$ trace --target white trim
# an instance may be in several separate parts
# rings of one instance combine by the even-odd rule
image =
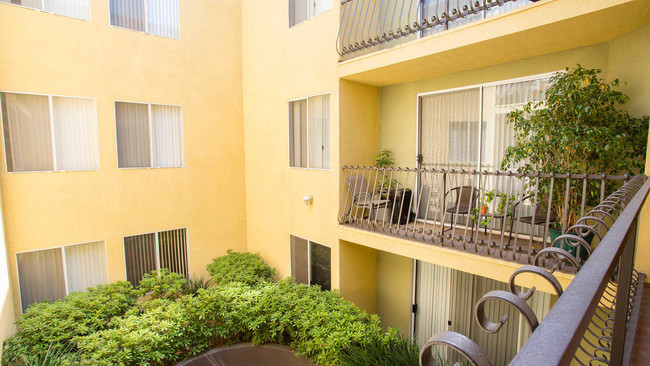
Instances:
[[[306,126],[307,132],[307,166],[305,167],[291,166],[291,156],[292,152],[290,148],[291,144],[291,135],[289,132],[291,128],[290,124],[287,133],[287,145],[289,169],[293,169],[317,171],[332,171],[333,161],[333,131],[334,129],[332,125],[333,109],[333,103],[332,92],[326,92],[324,93],[316,94],[300,98],[289,100],[287,103],[287,121],[290,122],[290,115],[292,112],[290,107],[292,102],[296,102],[306,100],[307,110],[306,114],[307,118]],[[329,139],[330,168],[314,168],[310,167],[310,157],[309,142],[310,138],[309,133],[310,128],[309,125],[309,99],[325,95],[329,95],[330,98],[329,103],[329,124],[330,128]]]
[[[30,9],[34,11],[51,15],[59,16],[70,19],[74,19],[91,23],[92,19],[92,9],[91,0],[88,0],[89,15],[88,19],[79,18],[67,15],[52,12],[45,10],[44,0],[41,0],[41,8],[43,9],[38,9],[22,5],[4,2],[0,2],[0,4],[4,4],[14,6],[20,8],[26,9]]]
[[[97,169],[69,170],[65,170],[61,169],[49,170],[21,171],[8,171],[7,154],[5,135],[4,120],[4,116],[2,112],[2,104],[0,98],[0,115],[2,142],[4,152],[5,172],[8,174],[41,173],[81,172],[99,171],[101,167],[99,156],[99,131],[96,98],[84,97],[69,96],[54,94],[33,93],[25,92],[19,92],[0,90],[0,94],[18,94],[40,96],[48,97],[48,107],[49,111],[51,140],[54,140],[53,115],[53,97],[62,98],[79,99],[90,100],[94,102],[95,123],[97,126]],[[53,168],[56,168],[55,159],[56,152],[54,143],[52,143]]]

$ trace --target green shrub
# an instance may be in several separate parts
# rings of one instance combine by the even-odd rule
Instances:
[[[403,338],[396,330],[392,329],[386,335],[374,335],[369,337],[341,352],[340,358],[342,366],[392,366],[396,365],[405,366],[419,366],[419,347],[415,341]]]
[[[204,290],[209,289],[212,285],[211,280],[201,276],[192,275],[182,288],[182,293],[185,295],[196,295],[200,288]]]
[[[33,358],[45,356],[52,353],[61,354],[60,348],[65,348],[71,352],[75,350],[74,345],[69,344],[74,337],[86,335],[110,327],[112,319],[122,315],[136,304],[137,294],[130,283],[121,281],[106,285],[101,285],[94,288],[89,288],[87,292],[79,292],[73,293],[58,301],[52,302],[45,302],[32,305],[27,310],[17,321],[18,332],[4,341],[2,357],[3,362],[11,364],[24,364],[23,359],[26,355]]]
[[[138,286],[138,294],[141,296],[150,295],[152,299],[159,299],[163,298],[170,299],[176,299],[182,295],[182,291],[186,285],[187,281],[183,275],[173,272],[171,272],[167,269],[161,269],[160,271],[156,270],[153,271],[144,275]]]
[[[208,264],[206,268],[216,283],[223,285],[233,282],[239,282],[250,285],[255,285],[260,283],[273,281],[276,271],[263,261],[259,253],[255,254],[246,252],[241,253],[233,251],[229,248],[227,255],[214,259],[212,263]]]

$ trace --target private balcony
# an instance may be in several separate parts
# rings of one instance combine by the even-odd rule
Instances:
[[[622,207],[614,192],[631,179],[626,175],[578,174],[545,174],[471,170],[469,166],[448,164],[415,168],[379,168],[367,166],[344,166],[338,220],[341,226],[422,243],[433,246],[521,264],[547,264],[549,258],[559,256],[566,259],[559,262],[558,271],[575,274],[601,242],[603,234],[616,218],[616,211]]]

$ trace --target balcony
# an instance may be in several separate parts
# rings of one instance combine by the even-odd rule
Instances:
[[[338,221],[342,226],[408,240],[448,249],[520,264],[548,264],[549,258],[565,257],[556,269],[568,273],[576,273],[602,241],[602,235],[615,219],[615,211],[622,207],[613,192],[631,179],[627,175],[613,176],[590,174],[529,174],[509,172],[469,170],[469,166],[448,164],[444,167],[400,168],[380,168],[364,166],[344,166]]]

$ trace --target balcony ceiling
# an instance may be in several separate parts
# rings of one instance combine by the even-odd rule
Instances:
[[[338,63],[338,76],[343,79],[380,87],[423,79],[441,75],[483,67],[609,41],[636,29],[650,22],[650,0],[543,0],[537,3],[457,28]]]

